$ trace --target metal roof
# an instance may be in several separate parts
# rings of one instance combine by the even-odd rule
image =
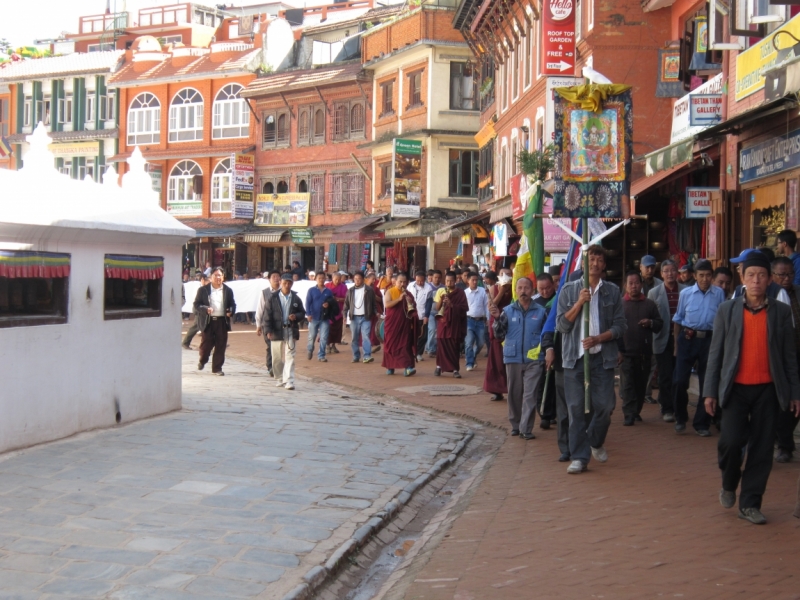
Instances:
[[[114,72],[124,51],[105,51],[103,52],[75,53],[67,55],[25,60],[6,64],[5,68],[0,68],[0,81],[9,82],[41,78],[58,77],[69,75],[110,72]]]

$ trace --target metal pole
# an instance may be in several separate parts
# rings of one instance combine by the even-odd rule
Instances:
[[[588,253],[585,249],[589,241],[589,222],[588,218],[582,218],[582,234],[584,250],[583,253],[583,271],[584,288],[591,290],[589,280],[589,262]],[[585,402],[585,412],[587,415],[591,411],[590,388],[590,354],[587,348],[584,352],[584,380]],[[588,337],[590,330],[590,303],[583,304],[583,325],[584,337]]]

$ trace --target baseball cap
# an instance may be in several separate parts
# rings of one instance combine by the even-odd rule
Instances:
[[[655,257],[651,255],[646,255],[642,257],[640,264],[647,267],[652,266],[656,266],[657,262]]]
[[[731,257],[730,262],[734,264],[738,264],[750,259],[759,258],[755,255],[760,254],[763,256],[757,249],[748,248],[741,251],[738,257],[732,258]]]
[[[679,271],[682,272],[694,272],[694,270],[689,264],[685,264],[679,268]]]

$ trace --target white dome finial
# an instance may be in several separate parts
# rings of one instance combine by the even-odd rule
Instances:
[[[108,186],[119,187],[118,174],[114,165],[108,166],[105,172],[102,177],[102,184]]]
[[[149,206],[154,205],[160,208],[160,202],[157,194],[153,191],[151,178],[145,170],[146,162],[139,147],[136,146],[130,158],[126,161],[129,166],[129,171],[122,176],[122,187],[129,195],[133,195],[142,199],[142,204]]]
[[[20,171],[36,177],[49,177],[59,174],[55,169],[55,157],[49,149],[49,145],[51,140],[43,123],[39,122],[32,135],[28,135],[26,139],[30,147],[24,158],[23,167]]]

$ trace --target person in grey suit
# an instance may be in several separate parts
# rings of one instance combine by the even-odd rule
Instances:
[[[666,326],[653,336],[653,353],[656,359],[658,370],[658,381],[659,387],[658,400],[663,420],[667,422],[675,422],[672,379],[675,363],[674,346],[675,342],[673,326],[669,326],[676,312],[680,292],[686,287],[677,281],[678,272],[676,263],[671,260],[664,260],[661,266],[661,272],[663,279],[663,284],[652,288],[647,297],[655,303]]]
[[[589,265],[589,288],[584,288],[583,279],[563,285],[558,298],[556,328],[563,336],[562,360],[564,369],[565,396],[569,414],[569,444],[571,463],[566,472],[575,474],[585,471],[592,456],[601,464],[609,460],[604,444],[617,398],[614,389],[615,369],[622,360],[617,341],[623,336],[627,327],[620,291],[616,285],[600,279],[605,267],[605,250],[596,244],[586,249]],[[590,353],[591,402],[593,414],[587,426],[584,405],[584,352]],[[588,331],[584,331],[583,304],[589,304],[590,320]]]
[[[722,407],[721,431],[718,447],[718,459],[723,478],[719,501],[725,509],[733,507],[740,481],[739,517],[755,524],[767,522],[760,509],[773,461],[773,447],[779,411],[790,408],[795,415],[800,415],[800,381],[795,346],[791,307],[767,297],[766,288],[770,281],[770,263],[764,254],[754,250],[741,257],[741,270],[745,291],[744,296],[722,303],[716,313],[704,384],[702,391],[706,412],[711,415]],[[746,448],[747,458],[742,472],[742,458]]]

